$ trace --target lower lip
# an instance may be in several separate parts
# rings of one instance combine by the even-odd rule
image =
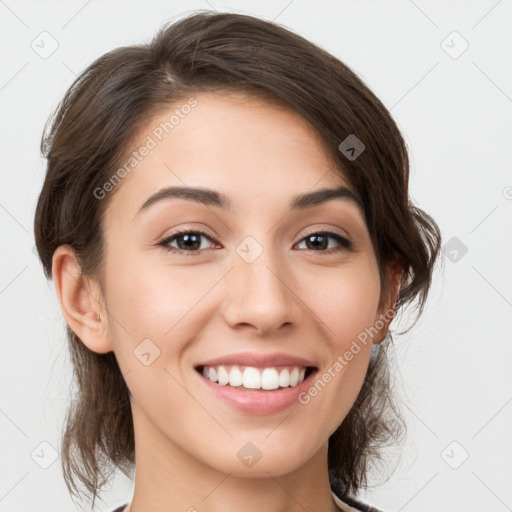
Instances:
[[[237,409],[243,412],[254,414],[271,414],[285,409],[298,402],[298,396],[310,387],[312,379],[318,370],[314,370],[303,382],[294,387],[280,388],[273,390],[263,390],[239,389],[226,385],[222,385],[215,383],[208,379],[198,372],[196,372],[208,389],[218,397]]]

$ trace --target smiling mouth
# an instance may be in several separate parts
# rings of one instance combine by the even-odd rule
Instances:
[[[196,371],[206,379],[216,384],[242,390],[254,390],[265,391],[285,389],[289,387],[296,387],[318,370],[316,367],[307,366],[307,367],[294,365],[267,367],[263,368],[239,365],[221,365],[207,366],[202,365],[195,367]]]

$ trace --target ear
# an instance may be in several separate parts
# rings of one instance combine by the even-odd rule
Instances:
[[[68,325],[84,344],[92,351],[98,353],[106,353],[112,351],[113,347],[108,332],[108,317],[105,309],[100,287],[96,282],[81,275],[81,270],[74,251],[70,245],[61,245],[55,250],[52,260],[52,274],[58,298],[63,314]]]
[[[387,274],[387,282],[384,288],[384,296],[379,303],[379,306],[374,325],[379,329],[379,333],[372,340],[373,344],[381,343],[386,337],[389,329],[389,326],[394,317],[395,310],[395,306],[400,290],[401,280],[403,272],[403,268],[401,262],[397,259],[388,265]]]

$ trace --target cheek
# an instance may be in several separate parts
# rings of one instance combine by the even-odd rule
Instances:
[[[322,291],[310,296],[310,300],[315,304],[315,312],[322,321],[329,357],[315,379],[303,403],[308,403],[314,412],[311,417],[326,417],[326,427],[331,432],[337,428],[352,406],[362,386],[368,367],[372,344],[368,329],[374,325],[380,294],[380,284],[377,267],[369,260],[360,265],[356,265],[342,269],[335,278],[325,282]]]
[[[197,330],[201,328],[204,312],[201,308],[201,300],[212,286],[212,277],[190,279],[194,273],[191,267],[178,269],[163,266],[148,265],[140,259],[137,263],[126,258],[123,263],[110,270],[109,281],[108,307],[115,319],[110,324],[117,359],[133,396],[139,404],[158,409],[162,399],[172,403],[187,403],[187,395],[181,396],[182,391],[163,370],[167,368],[173,375],[175,362],[180,361],[190,339],[197,335]],[[168,388],[173,390],[165,397],[165,391],[155,393],[156,389],[164,390]]]
[[[108,281],[108,304],[116,318],[132,334],[132,338],[155,338],[155,340],[163,340],[170,336],[175,325],[181,328],[187,323],[185,319],[189,312],[193,310],[212,286],[213,278],[210,274],[202,276],[192,267],[172,267],[161,264],[154,265],[154,260],[142,254],[140,257],[124,257],[119,264],[111,265],[107,271]]]
[[[365,264],[348,267],[341,270],[334,278],[330,277],[328,281],[324,281],[321,292],[315,294],[312,299],[319,317],[323,320],[326,334],[331,342],[332,347],[338,350],[345,350],[345,346],[355,339],[375,322],[380,294],[380,282],[377,269],[370,261]]]

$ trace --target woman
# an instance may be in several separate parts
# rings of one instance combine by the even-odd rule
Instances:
[[[200,12],[164,27],[149,44],[115,49],[97,60],[77,78],[66,94],[42,143],[49,167],[35,214],[36,244],[47,278],[53,278],[66,325],[79,392],[67,415],[62,450],[64,477],[72,495],[80,495],[78,481],[94,499],[110,476],[105,470],[117,467],[130,477],[135,469],[135,489],[131,503],[117,509],[126,512],[173,510],[229,511],[376,510],[356,499],[383,444],[402,435],[404,427],[390,391],[386,351],[392,339],[389,327],[396,311],[417,300],[421,314],[442,240],[435,220],[408,200],[408,153],[399,129],[384,106],[352,71],[330,54],[276,24],[240,14]]]

